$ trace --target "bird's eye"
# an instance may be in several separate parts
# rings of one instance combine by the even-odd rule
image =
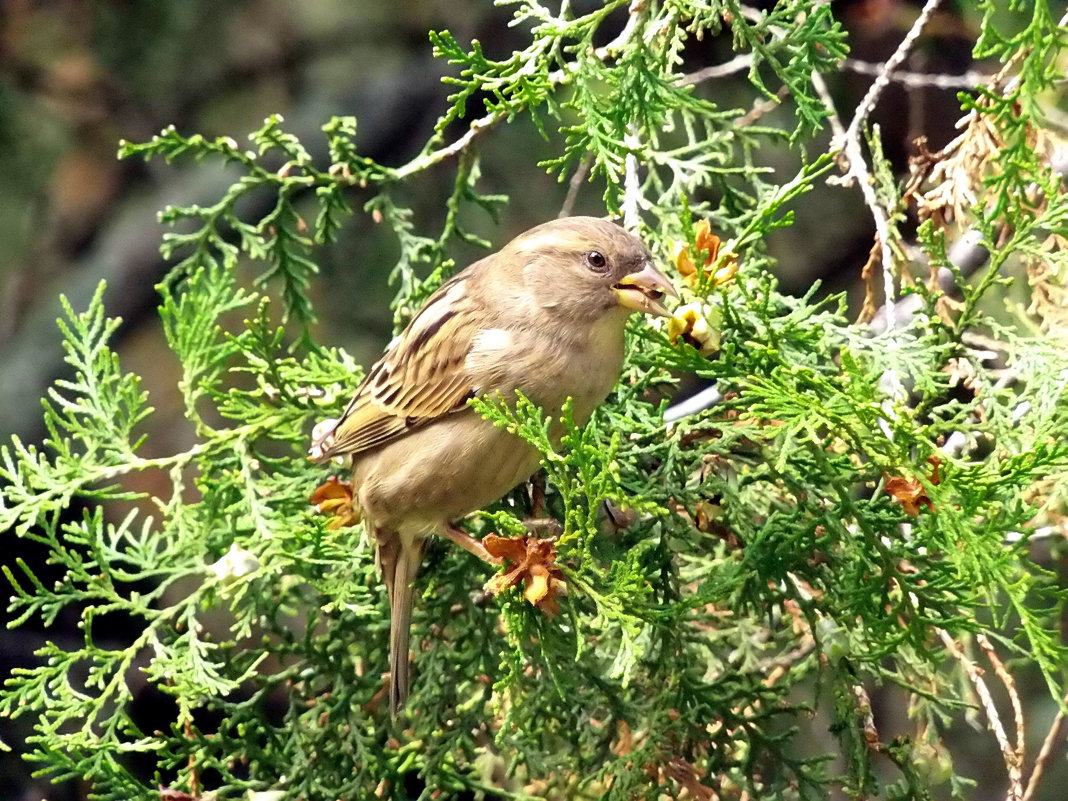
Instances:
[[[590,269],[596,272],[606,272],[608,265],[607,258],[599,251],[594,250],[586,253],[586,262]]]

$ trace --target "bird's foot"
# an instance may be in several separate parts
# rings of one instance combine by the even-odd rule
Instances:
[[[449,524],[442,533],[448,539],[487,563],[498,565],[503,564],[504,560],[489,553],[481,541],[471,536],[467,532],[456,526]]]

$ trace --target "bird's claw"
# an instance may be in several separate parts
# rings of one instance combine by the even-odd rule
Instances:
[[[481,541],[471,536],[467,532],[455,525],[448,525],[442,533],[448,539],[482,560],[490,564],[497,565],[503,564],[504,560],[489,553]]]

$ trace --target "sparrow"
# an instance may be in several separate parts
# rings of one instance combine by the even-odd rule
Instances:
[[[391,609],[390,648],[390,713],[395,717],[409,692],[409,643],[414,583],[429,535],[442,535],[491,562],[480,542],[460,529],[455,522],[495,501],[531,477],[539,467],[540,453],[523,439],[484,420],[467,402],[482,395],[513,401],[519,391],[551,415],[572,397],[574,421],[583,425],[617,382],[624,358],[624,326],[632,311],[670,317],[662,297],[678,295],[668,279],[656,269],[644,242],[612,222],[590,217],[570,217],[541,224],[516,237],[499,251],[472,264],[440,285],[366,375],[340,418],[324,425],[310,452],[316,462],[351,456],[353,507],[376,546],[376,563],[386,586]]]

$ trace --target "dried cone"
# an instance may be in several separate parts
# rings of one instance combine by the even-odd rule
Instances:
[[[486,590],[495,595],[517,585],[520,581],[524,582],[524,596],[527,601],[553,618],[560,610],[555,596],[565,587],[563,574],[556,562],[556,549],[553,541],[522,536],[509,539],[491,534],[482,539],[482,544],[491,555],[506,560],[510,565],[506,571],[491,578],[485,585]]]
[[[935,508],[922,483],[916,478],[907,478],[900,476],[895,476],[886,478],[885,488],[888,494],[898,501],[904,510],[911,516],[918,516],[921,506],[926,506],[931,513],[935,512]],[[937,456],[931,456],[926,460],[932,467],[932,473],[929,479],[930,483],[936,486],[940,483],[940,475],[939,470],[942,460]]]
[[[680,246],[675,257],[676,268],[690,286],[696,286],[710,267],[718,261],[721,244],[720,238],[711,233],[710,226],[706,220],[700,220],[695,227],[695,252],[692,256],[688,247]],[[713,276],[713,285],[718,286],[732,279],[738,270],[736,258],[732,255],[726,259],[726,263]],[[699,272],[695,264],[695,258],[703,262]]]
[[[328,481],[318,487],[309,498],[309,502],[315,506],[318,513],[333,516],[327,528],[333,530],[352,525],[360,521],[360,516],[355,507],[351,482],[341,481],[336,477],[331,477]]]

